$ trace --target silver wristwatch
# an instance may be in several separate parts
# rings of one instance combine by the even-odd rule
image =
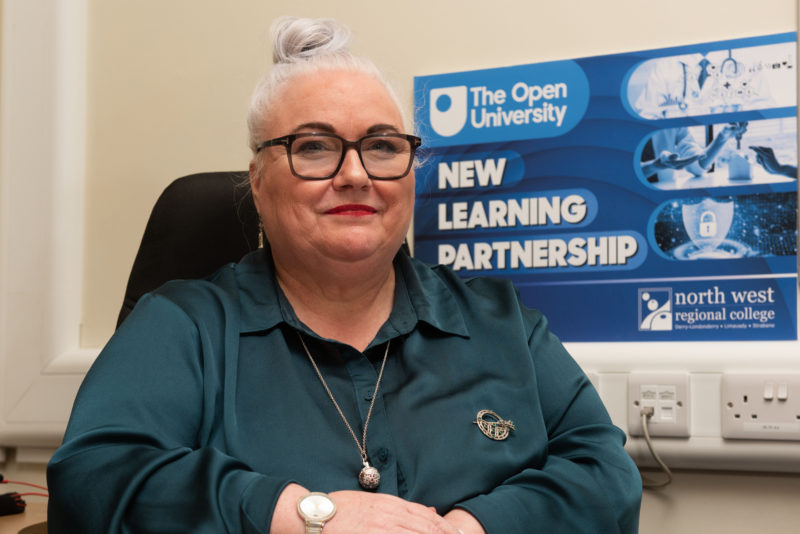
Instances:
[[[298,513],[305,522],[306,528],[306,534],[320,534],[326,522],[332,518],[336,511],[336,505],[327,494],[318,492],[312,492],[305,496],[300,498],[297,505]]]

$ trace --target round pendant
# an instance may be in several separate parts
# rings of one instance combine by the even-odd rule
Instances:
[[[372,491],[378,488],[380,483],[380,474],[377,469],[367,464],[360,472],[358,478],[360,486],[364,489]]]

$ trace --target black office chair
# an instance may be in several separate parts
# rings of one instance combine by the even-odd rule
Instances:
[[[144,294],[173,279],[194,279],[208,276],[227,263],[237,261],[258,246],[258,217],[249,188],[247,171],[234,172],[213,172],[194,174],[176,179],[163,191],[153,208],[129,277],[124,299],[117,321],[117,328]]]

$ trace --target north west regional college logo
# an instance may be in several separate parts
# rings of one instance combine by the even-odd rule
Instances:
[[[441,136],[450,137],[459,133],[465,125],[468,117],[467,108],[467,87],[463,85],[433,89],[430,92],[430,123],[434,131]]]
[[[672,307],[672,288],[640,288],[638,291],[638,319],[640,331],[671,331],[673,328],[672,324],[673,320]]]

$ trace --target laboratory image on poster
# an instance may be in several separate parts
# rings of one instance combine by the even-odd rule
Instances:
[[[795,117],[666,128],[655,131],[646,140],[639,152],[639,175],[652,187],[663,190],[711,188],[773,183],[793,183],[797,179],[796,142],[797,137]]]
[[[554,332],[564,341],[797,340],[797,93],[796,34],[788,33],[656,50],[415,77],[416,125],[424,147],[416,188],[414,254],[425,262],[447,264],[460,276],[497,276],[513,280],[527,306],[543,310]]]
[[[662,56],[649,59],[636,66],[628,80],[626,90],[627,101],[639,116],[654,120],[668,118],[768,109],[795,105],[795,92],[792,88],[796,85],[795,45],[789,42],[775,44],[709,49],[703,49],[693,53],[673,56]]]

